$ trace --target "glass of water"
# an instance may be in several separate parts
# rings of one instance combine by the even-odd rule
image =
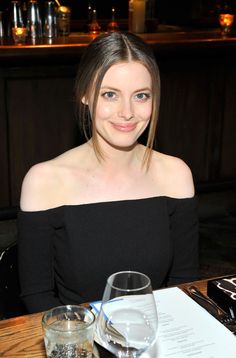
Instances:
[[[119,358],[135,358],[139,357],[151,347],[152,347],[156,340],[158,323],[157,312],[155,301],[149,277],[142,273],[131,271],[116,272],[108,278],[104,293],[100,312],[98,316],[96,330],[96,338],[102,346]]]
[[[56,307],[46,312],[43,316],[42,321],[42,325],[44,333],[44,339],[47,357],[48,358],[92,358],[93,354],[95,315],[88,309],[82,306],[74,305],[67,305]]]

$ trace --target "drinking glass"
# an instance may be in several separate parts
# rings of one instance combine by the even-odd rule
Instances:
[[[56,307],[46,312],[43,316],[42,321],[42,325],[44,332],[44,337],[46,352],[48,358],[92,358],[93,354],[94,330],[95,317],[91,311],[83,306],[75,305],[68,305]]]
[[[122,358],[136,358],[149,349],[156,342],[158,322],[156,306],[149,277],[142,273],[133,271],[124,271],[115,273],[108,278],[104,293],[100,310],[97,321],[96,333],[98,342],[117,357]]]
[[[71,14],[71,10],[69,7],[65,6],[60,6],[57,11],[57,23],[59,36],[68,36],[70,33],[70,28]]]
[[[16,45],[20,45],[25,43],[27,34],[27,28],[23,27],[22,28],[18,27],[19,28],[12,28],[12,34],[14,42]]]

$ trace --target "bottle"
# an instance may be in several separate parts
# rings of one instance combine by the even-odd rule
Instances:
[[[38,4],[37,0],[30,0],[28,5],[27,18],[27,26],[28,36],[32,38],[33,39],[41,38],[42,36],[42,22]]]
[[[97,18],[97,14],[96,9],[93,9],[92,14],[92,20],[90,24],[89,25],[89,33],[95,35],[100,33],[100,29],[101,29],[100,25],[98,23]]]
[[[0,39],[3,39],[4,37],[4,33],[3,18],[3,11],[0,11]]]
[[[22,10],[19,1],[15,0],[16,1],[11,1],[10,8],[10,15],[8,25],[8,36],[11,37],[12,37],[12,29],[15,28],[23,28],[24,26],[23,18],[22,14]]]
[[[54,1],[50,0],[45,2],[45,10],[44,19],[43,32],[44,36],[48,38],[52,38],[57,36],[57,26],[55,9],[55,5]]]
[[[114,32],[119,30],[119,27],[117,22],[115,18],[115,9],[116,8],[112,7],[112,17],[110,22],[108,23],[107,27],[107,31],[110,32]]]

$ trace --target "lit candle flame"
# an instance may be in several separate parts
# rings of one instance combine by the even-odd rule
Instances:
[[[234,20],[234,15],[232,14],[220,14],[220,18],[219,19],[220,21],[220,25],[224,27],[227,26],[225,27],[229,27],[233,24]]]
[[[23,35],[24,31],[24,28],[15,28],[15,34],[19,36]]]

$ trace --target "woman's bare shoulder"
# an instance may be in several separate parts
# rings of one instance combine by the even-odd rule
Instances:
[[[20,204],[21,209],[27,211],[32,211],[45,210],[53,207],[60,206],[63,202],[64,190],[70,170],[72,170],[75,161],[76,153],[80,151],[76,148],[68,151],[57,157],[51,160],[39,163],[31,167],[24,178],[22,185]]]
[[[159,182],[165,195],[173,197],[180,198],[190,197],[194,196],[194,187],[192,173],[189,167],[182,159],[172,156],[168,155],[158,152],[154,152],[153,159],[153,164],[154,170],[158,178],[158,182]]]
[[[57,186],[57,176],[55,172],[54,166],[50,161],[37,164],[30,168],[25,177],[22,184],[21,193],[20,206],[22,210],[29,211],[35,211],[47,209],[51,207],[50,203],[51,203],[54,192]]]

